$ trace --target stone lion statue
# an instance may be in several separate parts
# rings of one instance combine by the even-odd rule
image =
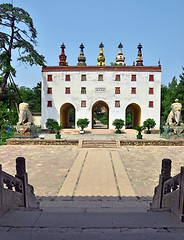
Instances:
[[[173,126],[180,126],[182,122],[181,112],[182,106],[182,104],[178,102],[180,101],[177,99],[174,101],[176,102],[171,105],[171,110],[168,116],[166,123],[166,125]]]
[[[28,108],[29,106],[29,104],[24,102],[19,104],[19,119],[17,125],[17,132],[22,133],[23,131],[25,132],[29,132],[30,130],[30,126],[34,124],[33,122],[33,118],[31,113]]]

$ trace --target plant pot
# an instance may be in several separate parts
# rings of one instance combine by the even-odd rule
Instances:
[[[137,135],[137,139],[142,139],[142,135]]]
[[[115,133],[117,134],[121,134],[121,130],[116,130]]]
[[[81,133],[79,134],[84,134],[86,132],[83,130],[78,131]]]
[[[149,130],[146,131],[147,134],[151,134],[151,131]]]
[[[55,137],[57,139],[61,139],[61,135],[60,134],[56,134]]]

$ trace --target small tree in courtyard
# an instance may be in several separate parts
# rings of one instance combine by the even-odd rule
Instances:
[[[154,119],[149,118],[147,119],[143,122],[143,126],[148,129],[147,132],[147,133],[151,133],[150,129],[155,127],[156,123]]]
[[[78,119],[77,124],[77,126],[81,128],[81,130],[85,130],[83,129],[86,128],[88,125],[90,121],[86,118],[82,119]]]
[[[51,131],[52,134],[54,131],[55,127],[59,125],[57,121],[54,119],[48,118],[46,123],[46,127]]]
[[[112,125],[116,127],[115,128],[116,130],[117,128],[116,133],[121,133],[121,132],[120,128],[121,130],[124,125],[124,120],[120,119],[115,119],[112,124]]]

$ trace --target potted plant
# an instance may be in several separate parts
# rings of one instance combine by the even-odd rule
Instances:
[[[49,128],[50,133],[54,133],[55,126],[59,124],[58,123],[55,119],[48,118],[46,122],[46,126],[48,130]]]
[[[141,133],[145,128],[145,126],[136,126],[135,129],[136,130],[138,131],[137,139],[142,139],[142,134]]]
[[[146,129],[147,127],[147,132],[145,133],[150,134],[151,133],[150,129],[155,127],[156,123],[154,119],[149,118],[147,119],[143,122],[143,125]]]
[[[112,124],[114,127],[115,125],[116,133],[120,134],[118,133],[122,133],[121,132],[120,128],[121,130],[124,125],[124,120],[120,119],[115,119]]]
[[[86,118],[82,119],[78,119],[77,124],[77,126],[81,128],[80,133],[83,134],[84,134],[85,130],[84,132],[84,127],[85,129],[88,125],[90,121]]]
[[[61,136],[60,131],[63,127],[57,123],[56,125],[55,123],[54,129],[56,130],[56,134],[55,137],[57,139],[61,139]]]

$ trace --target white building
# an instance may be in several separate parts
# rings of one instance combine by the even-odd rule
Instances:
[[[156,125],[155,129],[159,129],[160,125],[160,99],[161,77],[161,66],[143,66],[143,63],[141,50],[142,46],[138,46],[139,49],[136,66],[126,66],[124,62],[124,57],[121,51],[122,46],[119,45],[120,50],[115,62],[121,65],[109,66],[104,66],[105,58],[103,55],[103,45],[100,45],[100,54],[98,58],[98,66],[86,66],[83,51],[83,45],[80,46],[81,52],[78,61],[78,66],[67,66],[66,59],[64,52],[64,45],[62,45],[62,52],[60,56],[60,66],[52,67],[47,67],[42,69],[42,128],[46,128],[45,124],[48,118],[56,119],[59,123],[65,127],[69,127],[69,112],[72,107],[75,109],[75,127],[77,128],[76,122],[80,118],[88,118],[90,121],[88,128],[93,128],[93,113],[97,106],[105,106],[108,111],[108,128],[113,128],[112,123],[114,119],[119,118],[125,120],[126,109],[130,108],[132,112],[133,126],[140,125],[148,118],[152,118],[156,121]]]

